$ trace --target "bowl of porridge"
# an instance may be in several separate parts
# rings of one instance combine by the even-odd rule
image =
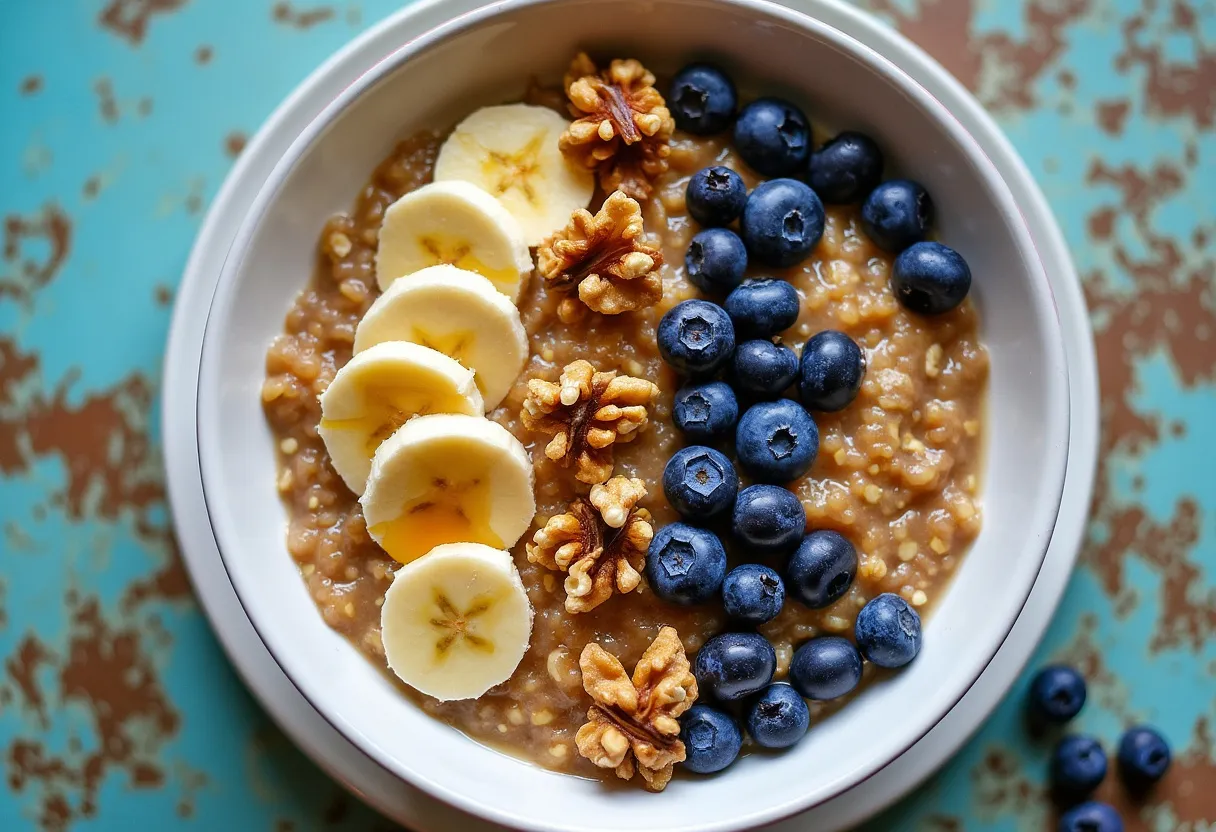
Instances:
[[[686,0],[600,4],[585,0],[502,3],[460,18],[402,47],[338,97],[294,143],[243,222],[209,312],[198,398],[204,494],[226,568],[251,620],[277,662],[320,713],[381,765],[444,800],[509,826],[533,829],[740,829],[771,821],[831,798],[889,763],[938,722],[978,677],[1016,620],[1042,563],[1058,509],[1067,454],[1067,379],[1059,323],[1041,264],[1005,184],[974,142],[935,100],[881,56],[811,18],[760,1]]]

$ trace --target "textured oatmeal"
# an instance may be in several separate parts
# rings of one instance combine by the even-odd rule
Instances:
[[[784,678],[794,647],[818,633],[850,633],[859,607],[880,592],[896,592],[925,612],[940,595],[982,524],[977,489],[983,439],[987,354],[979,342],[977,316],[970,302],[939,318],[919,318],[900,307],[887,286],[891,259],[863,237],[854,208],[829,207],[823,239],[806,263],[779,273],[799,290],[802,312],[785,339],[798,346],[819,329],[839,328],[857,339],[867,353],[867,376],[856,402],[838,414],[815,414],[822,435],[819,458],[808,476],[791,485],[806,506],[809,528],[835,528],[856,544],[861,563],[851,591],[826,610],[809,610],[790,600],[778,618],[761,628],[777,649],[779,678]],[[489,415],[521,439],[535,462],[538,515],[512,553],[536,612],[531,647],[513,677],[477,700],[440,703],[401,686],[424,710],[474,737],[550,768],[592,776],[602,771],[577,752],[575,737],[591,705],[579,667],[580,656],[591,641],[631,668],[665,625],[675,628],[689,654],[728,624],[719,605],[683,609],[660,602],[643,581],[631,592],[617,592],[590,611],[568,612],[563,576],[526,556],[525,546],[550,518],[565,513],[571,501],[590,492],[570,468],[544,454],[550,436],[526,429],[520,419],[531,377],[556,382],[563,366],[583,358],[600,370],[647,379],[659,386],[646,429],[633,442],[615,445],[613,475],[640,478],[650,492],[640,505],[651,513],[655,529],[676,519],[660,488],[663,464],[683,442],[669,419],[678,379],[660,360],[654,336],[658,321],[676,302],[699,295],[683,275],[684,250],[697,228],[684,214],[684,186],[689,175],[710,163],[741,167],[724,144],[677,135],[652,197],[643,203],[645,226],[662,254],[663,299],[653,306],[613,317],[591,314],[565,324],[558,315],[559,297],[534,275],[518,304],[532,345],[529,362],[501,407]],[[332,470],[317,432],[318,396],[350,355],[355,327],[377,293],[373,265],[379,222],[390,202],[428,180],[439,141],[422,135],[401,144],[375,172],[349,213],[331,218],[319,236],[316,274],[287,314],[284,330],[268,351],[263,399],[279,448],[279,489],[288,509],[288,547],[324,619],[381,667],[385,665],[379,631],[380,605],[396,564],[370,540],[355,497]]]

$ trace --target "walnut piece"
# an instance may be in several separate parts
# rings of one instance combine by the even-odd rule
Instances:
[[[589,308],[602,314],[613,315],[650,306],[661,300],[663,287],[659,268],[664,261],[659,249],[646,243],[643,238],[643,220],[639,203],[618,189],[609,196],[595,215],[584,209],[575,210],[567,226],[542,242],[537,253],[538,270],[550,291],[569,293],[577,291],[579,300]],[[558,310],[560,319],[569,323],[578,312],[569,306],[577,303],[571,298],[565,298]]]
[[[586,645],[580,657],[584,688],[594,701],[587,714],[588,721],[576,733],[576,744],[581,755],[602,768],[613,768],[620,778],[629,780],[637,769],[649,790],[662,791],[670,781],[675,763],[685,761],[685,748],[679,737],[678,717],[692,706],[697,697],[697,685],[676,630],[664,626],[636,666],[631,680],[618,659],[593,642]]]
[[[637,199],[647,199],[653,191],[652,180],[667,170],[671,138],[675,125],[664,99],[654,86],[656,78],[637,60],[613,60],[602,73],[585,53],[579,53],[563,79],[574,120],[560,138],[559,146],[564,153],[584,166],[597,170],[601,186],[606,193],[619,189]]]
[[[565,467],[576,466],[575,479],[588,484],[602,483],[610,477],[613,469],[613,444],[631,442],[648,424],[647,407],[658,393],[658,387],[649,381],[608,372],[599,372],[586,360],[577,360],[566,366],[557,383],[534,378],[528,381],[528,393],[521,412],[521,421],[528,429],[553,435],[545,450],[545,455]]]
[[[640,584],[646,553],[654,533],[650,512],[635,505],[647,494],[643,480],[618,476],[592,487],[589,500],[580,497],[570,504],[566,513],[550,518],[526,546],[528,559],[547,568],[568,573],[564,585],[567,595],[564,608],[575,614],[593,610],[613,596],[614,590],[624,594],[632,591]]]

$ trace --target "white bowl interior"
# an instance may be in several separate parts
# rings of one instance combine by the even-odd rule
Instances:
[[[382,765],[446,800],[509,825],[540,829],[732,829],[755,825],[821,802],[866,777],[907,749],[948,711],[986,666],[1014,622],[1040,568],[1057,512],[1067,452],[1068,401],[1064,352],[1049,287],[1024,225],[1005,186],[973,141],[941,106],[885,60],[834,30],[776,6],[736,0],[617,0],[608,14],[600,0],[515,2],[474,13],[400,49],[336,100],[284,158],[246,219],[221,278],[208,324],[199,389],[200,449],[207,505],[227,569],[255,627],[288,675],[321,713]],[[786,94],[804,106],[813,122],[865,130],[878,140],[892,166],[921,180],[936,198],[939,236],[968,257],[991,361],[983,531],[929,623],[921,656],[894,679],[871,688],[781,756],[751,755],[717,777],[676,779],[661,797],[557,775],[488,750],[419,711],[352,647],[324,624],[285,549],[283,510],[275,490],[275,457],[259,398],[265,348],[282,327],[283,314],[311,271],[317,233],[330,214],[348,208],[368,174],[396,141],[423,128],[445,128],[478,106],[519,98],[530,75],[558,76],[577,48],[640,57],[662,72],[691,59],[710,57],[729,67],[745,88]]]

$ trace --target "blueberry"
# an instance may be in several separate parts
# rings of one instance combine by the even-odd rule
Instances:
[[[787,554],[797,546],[805,531],[806,513],[802,503],[794,493],[783,487],[764,484],[748,486],[739,493],[732,515],[732,533],[735,539],[747,549],[746,556],[760,557]]]
[[[812,609],[820,609],[831,605],[848,591],[856,575],[858,560],[855,548],[849,540],[836,531],[821,529],[807,534],[787,562],[785,576],[791,595]]]
[[[787,684],[778,683],[767,686],[747,707],[745,718],[748,732],[757,745],[766,748],[786,748],[795,744],[805,735],[810,723],[810,712],[806,703],[794,688]]]
[[[1157,731],[1147,726],[1136,726],[1126,731],[1120,740],[1117,756],[1120,771],[1126,783],[1134,788],[1143,788],[1159,780],[1163,777],[1171,762],[1171,753],[1167,742]]]
[[[924,239],[933,216],[933,204],[926,190],[918,183],[908,180],[892,180],[880,184],[869,194],[861,209],[862,224],[866,233],[875,244],[886,251],[899,252],[911,245]]]
[[[860,682],[863,667],[861,655],[855,646],[847,639],[835,636],[821,636],[812,639],[801,645],[794,653],[789,669],[789,680],[802,696],[814,700],[828,700],[843,696],[854,690]]]
[[[733,390],[726,382],[715,381],[685,386],[675,393],[673,409],[673,421],[686,438],[700,442],[709,441],[723,436],[733,431],[738,419],[738,404]]]
[[[891,273],[891,286],[896,298],[906,308],[919,314],[934,315],[945,313],[957,307],[967,296],[971,283],[971,272],[966,262],[955,250],[936,242],[918,242],[903,251],[895,258]]]
[[[811,337],[803,348],[799,369],[799,392],[802,404],[810,410],[832,412],[842,410],[852,402],[860,390],[866,367],[866,358],[858,344],[846,334],[835,330],[825,330]]]
[[[655,533],[648,550],[645,571],[650,588],[664,601],[686,606],[708,602],[719,592],[726,570],[726,553],[718,537],[709,531],[679,522],[664,526]]]
[[[708,293],[725,293],[742,283],[748,260],[747,250],[739,236],[732,231],[722,228],[708,228],[695,235],[688,246],[685,257],[685,269],[689,280],[702,291]]]
[[[772,402],[761,402],[750,407],[740,418],[736,431],[736,453],[740,464],[754,479],[764,482],[788,482],[804,475],[814,463],[819,447],[819,432],[814,420],[799,404],[787,399],[780,399]]]
[[[808,182],[825,203],[842,204],[858,202],[866,196],[880,183],[883,166],[883,157],[876,143],[863,133],[849,131],[840,134],[826,143],[811,155],[808,167]]]
[[[712,448],[701,446],[689,446],[677,451],[667,463],[663,476],[663,490],[668,501],[683,517],[696,521],[709,519],[725,512],[733,506],[739,487],[739,481],[734,466],[724,454]]]
[[[685,744],[686,758],[682,766],[693,773],[708,774],[723,770],[737,758],[742,742],[740,729],[730,715],[704,704],[695,704],[680,718],[680,739]]]
[[[745,106],[739,114],[734,130],[734,145],[739,154],[747,164],[757,172],[768,177],[786,176],[800,172],[806,164],[810,149],[810,125],[805,115],[793,104],[782,99],[769,97],[759,99]]]
[[[793,326],[799,316],[800,302],[796,289],[790,284],[781,280],[767,278],[747,281],[731,291],[725,301],[725,307],[734,324],[738,338],[770,338]]]
[[[1069,809],[1061,817],[1057,826],[1058,832],[1123,832],[1124,826],[1121,818],[1114,808],[1104,802],[1090,801]]]
[[[780,613],[784,600],[784,586],[777,572],[768,567],[751,563],[741,565],[727,573],[722,586],[723,602],[727,615],[738,621],[755,626],[768,622]]]
[[[711,375],[726,364],[734,350],[735,344],[733,325],[723,308],[707,301],[694,299],[681,302],[666,313],[660,321],[657,332],[657,343],[663,359],[677,371],[690,376]]]
[[[738,390],[755,398],[775,398],[791,386],[798,376],[799,366],[798,356],[790,347],[767,340],[758,339],[743,342],[737,346],[733,359],[733,382]]]
[[[859,613],[855,625],[855,636],[858,647],[863,656],[874,664],[886,668],[896,668],[904,666],[914,659],[920,650],[922,639],[920,616],[902,597],[891,593],[883,593],[868,602]]]
[[[1060,740],[1052,755],[1050,769],[1050,781],[1056,794],[1067,799],[1083,798],[1093,792],[1105,777],[1107,770],[1107,757],[1096,738],[1080,735],[1070,735]]]
[[[1078,714],[1086,701],[1086,683],[1080,673],[1072,667],[1057,665],[1043,668],[1032,680],[1029,693],[1029,708],[1034,715],[1046,722],[1059,724],[1067,722]]]
[[[726,226],[741,215],[747,198],[747,188],[741,176],[736,172],[724,166],[715,166],[702,169],[691,177],[686,189],[686,205],[689,215],[704,227]]]
[[[667,103],[679,128],[695,135],[708,135],[724,131],[729,125],[737,107],[737,96],[733,81],[719,68],[707,63],[695,63],[687,66],[678,72],[672,81]]]
[[[805,183],[792,179],[775,179],[763,183],[753,190],[746,203],[740,224],[742,237],[750,256],[757,262],[768,266],[785,268],[797,264],[809,254],[822,237],[825,220],[824,208],[818,196]]]
[[[697,653],[693,668],[699,690],[722,701],[733,701],[741,699],[760,690],[770,683],[776,667],[776,656],[772,645],[761,635],[754,633],[723,633],[708,640]]]

